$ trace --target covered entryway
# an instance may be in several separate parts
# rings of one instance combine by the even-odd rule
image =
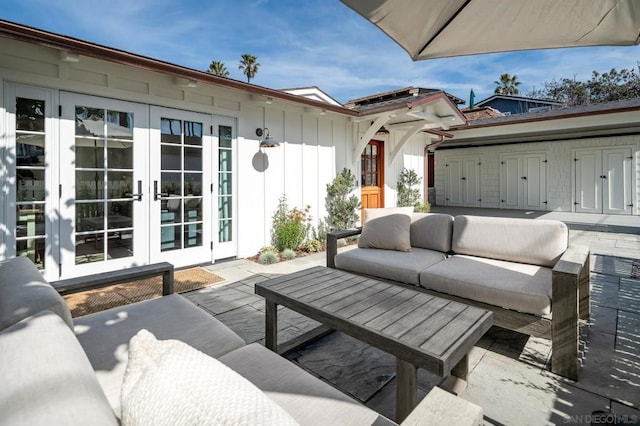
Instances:
[[[361,155],[361,204],[363,213],[365,208],[380,208],[384,207],[384,145],[382,141],[372,140],[365,148]]]
[[[575,174],[575,211],[585,213],[597,213],[627,215],[631,215],[633,206],[632,197],[632,163],[633,157],[631,148],[621,148],[593,149],[575,150],[574,154]]]

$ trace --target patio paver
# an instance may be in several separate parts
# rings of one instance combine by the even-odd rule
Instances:
[[[571,241],[592,242],[596,247],[592,260],[592,315],[583,346],[585,354],[579,382],[573,382],[555,375],[548,370],[550,345],[548,341],[493,327],[470,353],[469,386],[460,396],[484,408],[486,424],[582,424],[587,416],[598,410],[640,418],[640,296],[640,280],[632,278],[634,260],[640,259],[640,235],[617,234],[570,230]],[[384,357],[375,357],[376,363],[368,365],[371,348],[357,341],[346,344],[343,336],[332,333],[301,351],[289,355],[290,359],[347,393],[360,395],[365,404],[390,418],[394,417],[395,378],[391,376],[395,368],[393,361],[384,368]],[[226,323],[249,342],[264,342],[264,301],[253,294],[253,284],[268,278],[317,265],[324,265],[325,257],[321,254],[267,267],[242,260],[207,266],[212,271],[228,279],[227,283],[189,293],[188,297]],[[316,324],[283,307],[279,314],[279,340],[283,341],[311,329]],[[442,380],[419,370],[419,399]],[[224,271],[234,271],[227,277]],[[629,242],[638,248],[629,248]],[[628,255],[637,252],[636,258]],[[607,241],[605,249],[601,242]]]

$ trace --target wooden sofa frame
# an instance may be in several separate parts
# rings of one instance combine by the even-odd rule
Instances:
[[[551,371],[554,373],[577,381],[580,368],[579,335],[579,322],[588,320],[590,315],[590,249],[586,246],[570,245],[552,270],[552,314],[541,317],[438,292],[417,286],[396,282],[395,284],[419,290],[440,297],[489,310],[493,313],[494,325],[525,334],[550,340],[552,344]],[[327,235],[327,267],[334,268],[339,239],[357,236],[363,231],[360,227],[356,229],[330,232]]]

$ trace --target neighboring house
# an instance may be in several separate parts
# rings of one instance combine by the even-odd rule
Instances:
[[[476,103],[475,108],[484,107],[490,107],[506,115],[509,114],[520,114],[524,113],[549,110],[556,108],[561,108],[563,105],[559,102],[525,97],[501,95],[495,95]]]
[[[576,212],[633,215],[640,215],[640,98],[622,101],[475,120],[449,130],[455,137],[439,146],[435,153],[435,173],[436,201],[439,205]]]
[[[252,255],[271,242],[271,218],[283,193],[291,207],[310,205],[314,221],[325,217],[326,186],[344,166],[352,170],[363,184],[362,193],[374,185],[380,189],[376,206],[395,206],[395,179],[404,166],[424,173],[424,146],[444,139],[437,129],[461,125],[466,121],[450,97],[440,91],[409,88],[356,101],[347,108],[308,91],[293,94],[220,77],[143,56],[0,20],[0,222],[0,259],[21,255],[31,257],[49,281],[167,260],[178,267]],[[260,143],[268,134],[281,143],[277,148],[260,148]]]

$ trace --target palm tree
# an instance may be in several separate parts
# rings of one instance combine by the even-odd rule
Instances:
[[[260,65],[257,61],[257,57],[250,54],[242,54],[242,58],[240,63],[239,68],[247,78],[247,82],[249,83],[251,79],[255,77]]]
[[[493,83],[497,85],[494,91],[494,94],[499,95],[515,95],[519,94],[518,86],[522,83],[518,79],[517,75],[510,75],[509,73],[505,73],[499,76],[501,78]]]
[[[229,77],[230,74],[223,62],[219,61],[212,61],[209,67],[206,71],[208,73],[223,77]]]

